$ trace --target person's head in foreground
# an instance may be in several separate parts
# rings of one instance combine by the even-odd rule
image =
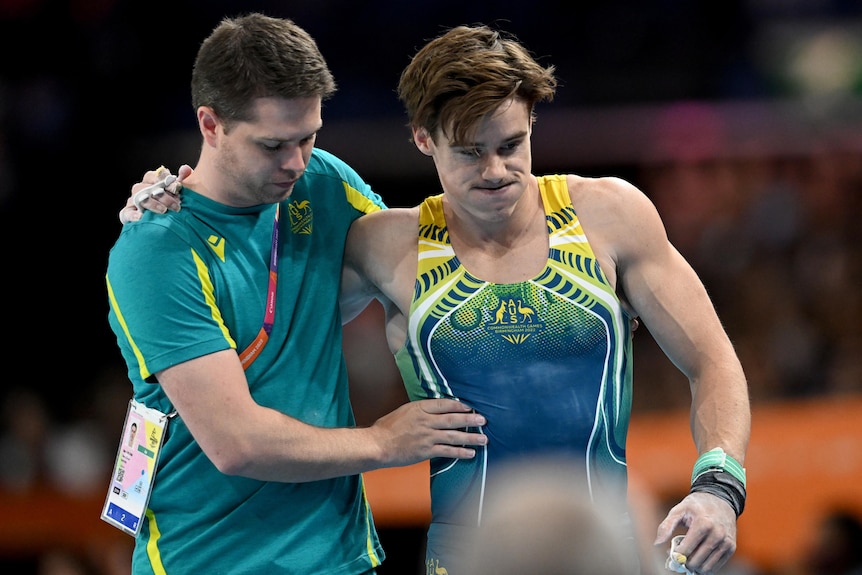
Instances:
[[[488,493],[485,507],[489,510],[471,542],[460,573],[479,575],[620,575],[633,572],[626,559],[633,543],[624,539],[614,522],[619,516],[619,509],[599,505],[586,497],[585,478],[563,459],[546,458],[518,461],[503,472],[500,479]]]

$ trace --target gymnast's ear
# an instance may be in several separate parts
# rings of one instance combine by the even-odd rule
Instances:
[[[413,137],[412,139],[419,151],[428,156],[432,156],[435,143],[434,142],[432,137],[426,128],[422,127],[413,127],[412,130]]]

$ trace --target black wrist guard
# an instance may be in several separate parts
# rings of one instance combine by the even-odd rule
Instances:
[[[690,493],[699,492],[705,492],[716,496],[726,501],[733,509],[738,519],[744,509],[746,497],[746,489],[742,482],[730,473],[715,469],[711,469],[698,475],[692,484],[690,489]]]

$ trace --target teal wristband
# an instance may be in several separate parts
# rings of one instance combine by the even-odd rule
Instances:
[[[710,470],[718,469],[728,473],[742,483],[744,488],[746,485],[746,471],[739,462],[729,455],[721,448],[721,447],[717,447],[700,455],[694,465],[691,479],[692,483],[702,474]]]

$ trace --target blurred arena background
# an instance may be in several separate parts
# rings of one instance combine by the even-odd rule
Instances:
[[[817,564],[827,519],[841,512],[862,518],[862,179],[862,3],[857,0],[608,0],[601,2],[478,0],[472,2],[209,0],[0,0],[0,232],[7,303],[6,375],[0,393],[0,572],[19,574],[119,575],[127,573],[131,539],[98,519],[130,389],[108,324],[104,272],[108,251],[119,231],[117,212],[144,170],[195,162],[199,141],[187,86],[198,43],[225,16],[255,10],[294,19],[317,39],[340,87],[326,106],[318,145],[347,159],[392,206],[409,206],[439,189],[433,167],[411,144],[394,90],[400,71],[421,44],[449,26],[484,21],[516,34],[543,62],[556,65],[561,84],[555,102],[540,106],[532,144],[535,172],[571,171],[587,175],[619,175],[637,184],[658,205],[672,240],[701,274],[738,349],[749,377],[754,413],[749,469],[749,504],[739,523],[739,553],[724,572],[754,575],[818,575]],[[628,443],[634,495],[650,512],[663,513],[685,490],[694,452],[687,426],[688,385],[641,328],[635,336],[635,415]],[[370,493],[389,558],[380,575],[418,573],[427,510],[426,475],[420,467],[368,475]],[[356,390],[398,375],[380,332],[381,311],[374,306],[345,328],[345,349]],[[404,398],[355,402],[359,422],[369,422]]]

